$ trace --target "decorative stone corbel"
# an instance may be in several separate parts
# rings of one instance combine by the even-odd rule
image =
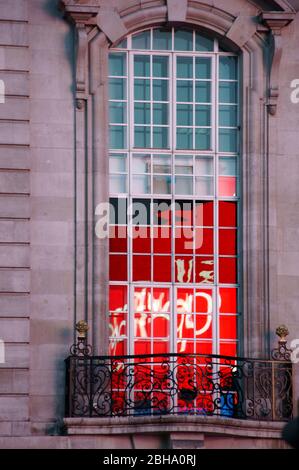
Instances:
[[[276,12],[263,12],[261,15],[262,22],[271,32],[273,36],[273,42],[274,50],[270,73],[270,84],[268,100],[268,112],[273,116],[276,114],[278,97],[279,97],[279,81],[280,67],[283,50],[282,38],[281,35],[282,29],[288,25],[295,18],[295,12],[283,12],[280,11]]]

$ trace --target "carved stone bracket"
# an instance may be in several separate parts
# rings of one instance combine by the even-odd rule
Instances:
[[[263,12],[261,15],[261,19],[264,25],[271,31],[273,38],[273,56],[270,73],[270,83],[268,101],[268,111],[272,116],[276,114],[278,97],[279,97],[279,83],[280,67],[283,51],[283,42],[281,34],[283,28],[293,21],[295,14],[294,12],[282,12]]]

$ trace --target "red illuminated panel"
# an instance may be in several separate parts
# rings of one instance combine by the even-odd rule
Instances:
[[[225,197],[223,196],[233,197],[237,195],[237,179],[236,177],[226,176],[220,176],[219,179],[219,196]]]
[[[115,337],[119,337],[126,336],[127,334],[127,319],[126,315],[122,314],[111,314],[109,318],[109,335],[111,338]]]
[[[127,279],[127,256],[123,255],[110,255],[109,260],[109,279],[112,281],[126,281]]]
[[[236,316],[228,315],[220,315],[220,335],[221,339],[236,339],[237,337],[237,318]]]
[[[195,311],[198,313],[211,313],[213,310],[213,299],[212,290],[210,289],[196,289],[195,296]]]
[[[198,228],[200,229],[196,229],[195,248],[195,252],[198,254],[213,254],[213,249],[214,245],[213,240],[213,229],[206,229]]]
[[[184,200],[177,200],[175,203],[175,225],[178,226],[193,226],[193,203],[192,201]]]
[[[151,232],[150,227],[144,227],[134,226],[132,231],[133,245],[133,252],[138,253],[150,253],[151,251]]]
[[[237,313],[237,289],[235,288],[219,288],[219,297],[220,313]]]
[[[192,341],[188,341],[182,340],[177,342],[177,353],[180,354],[194,354],[194,342]]]
[[[162,288],[158,287],[160,288],[153,288],[153,292],[152,309],[153,313],[161,312],[165,313],[170,312],[170,305],[169,288]]]
[[[219,261],[219,277],[220,283],[230,284],[234,284],[237,283],[237,262],[236,258],[221,258],[220,256]]]
[[[169,314],[164,314],[161,313],[157,314],[153,314],[153,335],[154,337],[167,338],[169,335]]]
[[[177,256],[175,259],[175,278],[176,282],[187,283],[193,282],[193,267],[194,261],[192,257]]]
[[[134,319],[134,336],[138,338],[143,338],[143,339],[152,337],[151,336],[151,316],[150,314],[142,313],[136,313]]]
[[[236,230],[226,229],[220,229],[219,232],[219,254],[222,255],[236,255],[237,253],[237,232]]]
[[[198,255],[195,259],[195,281],[199,283],[205,283],[210,284],[214,282],[214,259],[210,257],[198,257]]]
[[[151,354],[151,342],[149,341],[135,341],[134,344],[134,354],[137,355]]]
[[[177,303],[176,307],[177,313],[190,313],[194,312],[194,290],[192,289],[187,289],[181,288],[177,290]]]
[[[126,286],[116,285],[112,285],[110,286],[109,307],[110,311],[117,311],[121,312],[123,311],[127,311],[127,288]]]
[[[214,215],[213,207],[214,203],[212,202],[197,201],[196,203],[195,216],[195,222],[196,226],[210,226],[210,227],[214,225],[214,220],[213,213]]]
[[[134,289],[134,311],[137,313],[147,312],[151,312],[152,299],[151,292],[151,288],[139,287]]]
[[[190,228],[184,227],[180,227],[175,229],[175,250],[177,254],[191,254],[193,253],[194,237],[194,231]]]
[[[219,226],[222,227],[236,227],[237,225],[237,203],[235,202],[228,202],[220,201],[219,204]]]
[[[171,253],[171,228],[169,227],[155,227],[153,231],[154,235],[154,253]]]
[[[153,344],[153,354],[165,354],[169,353],[169,342],[167,341],[154,341]]]
[[[198,339],[212,339],[212,314],[207,314],[209,315],[195,315],[196,328],[195,329],[195,338]]]
[[[212,353],[212,342],[197,342],[195,343],[196,349],[196,354],[211,355]]]
[[[226,343],[220,342],[220,355],[229,356],[235,357],[237,354],[237,344],[236,342]]]
[[[178,339],[190,339],[194,338],[194,315],[189,313],[185,314],[178,314],[177,317],[177,335]]]
[[[109,231],[109,248],[110,252],[127,252],[127,227],[125,226],[110,226]]]
[[[111,339],[109,342],[109,355],[116,356],[122,356],[127,354],[127,341],[126,339],[122,340],[118,339]]]
[[[153,259],[154,269],[154,281],[157,282],[171,282],[171,257],[169,256],[161,256],[155,255]]]
[[[135,255],[134,257],[133,255],[133,281],[150,281],[151,279],[151,258],[152,257],[148,256]]]

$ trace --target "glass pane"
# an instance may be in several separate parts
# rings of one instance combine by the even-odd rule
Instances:
[[[112,123],[126,123],[126,103],[120,102],[110,102],[109,107],[109,122]]]
[[[135,55],[134,58],[134,74],[135,76],[148,77],[150,74],[150,56],[146,55]]]
[[[233,284],[237,283],[237,262],[236,258],[226,258],[220,257],[219,260],[219,279],[220,283],[229,284]]]
[[[237,253],[237,231],[233,229],[220,229],[219,232],[219,254],[222,255],[236,255]]]
[[[177,80],[177,101],[180,102],[189,102],[193,101],[193,85],[192,81],[181,80]]]
[[[176,176],[175,181],[175,193],[181,195],[192,195],[193,193],[193,177],[183,176]]]
[[[234,157],[220,157],[219,160],[219,175],[226,175],[233,176],[237,175],[237,159]]]
[[[195,130],[195,148],[201,150],[206,150],[211,149],[211,130],[209,129],[201,128]]]
[[[144,148],[149,148],[150,146],[150,127],[146,126],[136,127],[135,125],[134,132],[134,143],[135,147]]]
[[[226,105],[220,105],[219,110],[219,126],[236,127],[237,125],[237,106]]]
[[[110,53],[109,56],[109,75],[112,76],[125,76],[126,74],[126,54],[124,53]]]
[[[168,62],[169,60],[167,56],[153,56],[153,76],[156,77],[168,77]]]
[[[209,51],[213,51],[214,49],[214,40],[207,37],[205,37],[196,32],[195,43],[196,52],[197,51],[202,51],[204,52]]]
[[[126,193],[127,191],[127,176],[125,175],[110,175],[109,182],[109,186],[111,194],[112,193]]]
[[[150,82],[149,80],[141,79],[135,79],[134,84],[134,96],[135,100],[144,100],[149,101],[150,99]]]
[[[233,82],[220,82],[219,87],[219,102],[222,103],[237,103],[237,83]]]
[[[198,175],[213,175],[214,171],[213,161],[213,157],[200,156],[196,156],[195,163],[195,174]]]
[[[114,78],[109,80],[109,98],[112,99],[121,100],[125,100],[126,98],[126,79],[116,78]]]
[[[193,58],[191,57],[177,57],[177,77],[180,78],[193,78]]]
[[[191,156],[185,155],[187,156],[176,156],[175,159],[175,174],[180,175],[178,174],[185,175],[192,175],[193,173],[193,157]]]
[[[220,79],[229,80],[236,80],[237,78],[237,58],[235,57],[223,57],[223,56],[219,58],[219,77]]]
[[[208,105],[197,105],[195,109],[195,125],[198,126],[210,126],[211,124],[211,107]]]
[[[149,256],[136,255],[134,256],[133,257],[133,281],[150,281],[151,279],[151,257]]]
[[[111,154],[109,158],[109,171],[112,172],[126,172],[127,170],[127,158],[126,154]]]
[[[179,104],[181,105],[177,105],[177,125],[188,126],[192,126],[193,122],[193,107],[192,105],[184,104]]]
[[[154,29],[153,32],[153,49],[156,50],[170,50],[172,47],[172,32],[159,29]]]
[[[153,127],[153,147],[156,148],[162,148],[160,149],[168,148],[168,127]]]
[[[237,289],[235,288],[219,288],[219,294],[218,292],[219,300],[219,309],[220,313],[236,313],[238,312],[237,305]]]
[[[235,129],[219,129],[219,150],[223,152],[237,152],[237,130]]]
[[[133,164],[132,169],[134,173],[150,173],[151,171],[151,159],[150,155],[142,155],[134,154],[133,157]]]
[[[160,124],[167,125],[168,123],[168,104],[156,103],[154,103],[153,106],[153,124]]]
[[[219,226],[226,227],[236,227],[237,223],[237,206],[236,202],[232,202],[220,201],[219,204]]]
[[[127,39],[123,39],[116,47],[122,49],[126,49],[127,47]]]
[[[180,149],[189,149],[193,148],[193,132],[192,128],[177,128],[177,148]]]
[[[125,126],[110,126],[110,148],[113,149],[118,149],[125,148],[126,146],[126,133],[127,127]]]
[[[125,255],[121,255],[117,254],[119,255],[110,255],[109,258],[109,279],[112,281],[126,281],[127,279],[127,256]]]
[[[133,176],[133,183],[132,192],[135,194],[147,194],[151,192],[150,183],[150,177],[145,175],[137,175]]]
[[[180,29],[175,31],[174,42],[174,48],[175,50],[188,51],[192,51],[193,49],[193,31],[183,30]]]
[[[158,194],[171,194],[171,175],[166,175],[164,176],[154,176],[153,179],[153,193]]]
[[[196,195],[207,196],[213,195],[214,192],[213,183],[214,180],[213,177],[196,177],[195,180],[195,191]]]
[[[219,176],[218,185],[218,195],[221,197],[235,197],[237,194],[237,178],[233,176]]]
[[[198,82],[197,80],[196,84],[195,93],[195,98],[196,102],[201,103],[207,103],[211,102],[211,86],[210,82]]]
[[[153,100],[156,101],[167,101],[168,99],[168,80],[164,80],[154,79],[153,82]]]
[[[134,119],[136,124],[150,124],[150,104],[148,103],[135,103],[134,108]]]
[[[135,49],[150,49],[150,31],[145,31],[143,32],[132,36],[132,48]]]
[[[172,157],[160,155],[162,156],[155,156],[154,154],[153,159],[153,173],[155,174],[160,173],[167,174],[171,174],[171,158]]]
[[[211,77],[211,59],[209,58],[196,58],[195,75],[197,79],[210,79]]]

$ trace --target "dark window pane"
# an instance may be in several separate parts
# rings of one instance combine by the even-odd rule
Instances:
[[[111,254],[109,257],[109,279],[112,281],[127,281],[127,256],[123,255],[115,255]]]
[[[171,282],[171,257],[169,256],[159,256],[155,255],[153,259],[154,265],[154,281],[157,282]]]
[[[133,257],[133,281],[151,281],[151,257],[149,256],[142,256],[136,255],[134,256]]]

